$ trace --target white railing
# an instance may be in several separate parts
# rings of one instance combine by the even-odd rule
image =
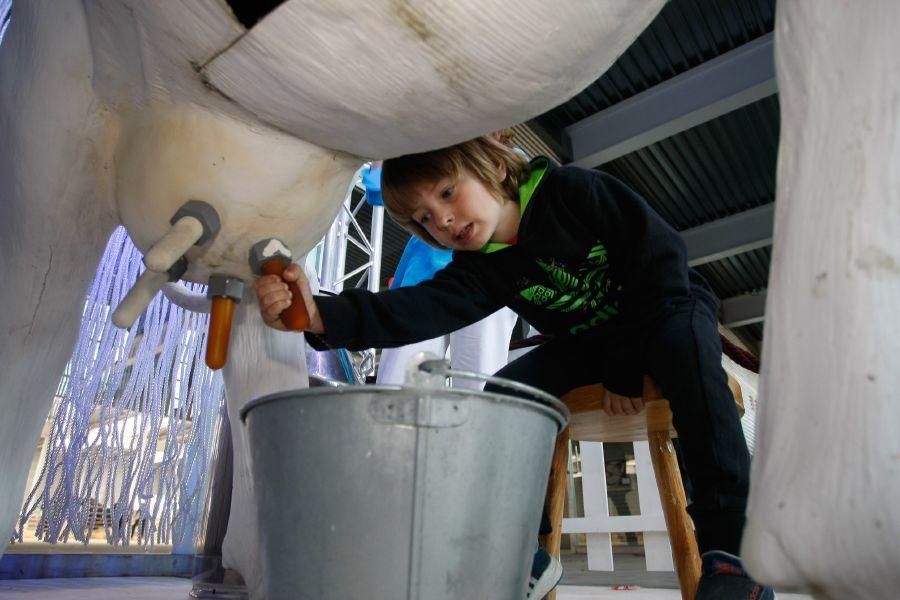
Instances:
[[[614,571],[611,533],[638,532],[643,533],[647,571],[674,571],[672,554],[647,442],[634,442],[635,472],[638,482],[639,516],[610,516],[603,445],[598,442],[579,442],[580,450],[583,498],[585,516],[580,518],[567,518],[563,520],[563,534],[586,534],[589,570]],[[754,425],[758,379],[758,375],[741,367],[723,355],[723,367],[731,376],[736,378],[741,388],[745,412],[742,423],[746,440],[752,455],[754,444]],[[573,490],[570,484],[570,495],[574,498]]]
[[[612,533],[629,532],[643,532],[646,567],[648,571],[674,571],[672,555],[647,442],[634,442],[635,463],[635,474],[638,480],[639,515],[629,516],[610,516],[603,445],[598,442],[580,442],[580,447],[584,517],[563,519],[562,532],[566,534],[584,533],[586,538],[588,570],[613,571]]]

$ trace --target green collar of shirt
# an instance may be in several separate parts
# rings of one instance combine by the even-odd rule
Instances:
[[[537,157],[531,161],[531,173],[527,181],[520,185],[518,190],[519,194],[520,216],[524,213],[532,197],[534,192],[543,178],[549,166],[549,161],[544,157]],[[510,246],[510,244],[501,242],[489,242],[479,250],[484,254],[495,252],[501,250]]]

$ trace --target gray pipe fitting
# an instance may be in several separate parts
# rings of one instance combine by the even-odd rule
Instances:
[[[197,200],[190,200],[182,205],[169,222],[173,225],[182,218],[187,217],[192,217],[198,220],[201,224],[203,228],[203,233],[200,238],[196,241],[195,245],[199,246],[205,243],[218,233],[221,227],[219,215],[213,206],[203,201]]]
[[[237,277],[229,275],[218,274],[214,274],[209,277],[207,292],[207,298],[212,299],[216,297],[223,297],[231,299],[237,303],[241,302],[244,291],[244,281]]]
[[[251,248],[249,252],[249,264],[254,274],[260,275],[263,265],[270,260],[277,258],[283,258],[290,262],[292,261],[292,254],[289,248],[280,240],[276,238],[268,238],[255,243]]]
[[[178,282],[187,270],[188,266],[188,260],[183,255],[166,271],[169,282]]]

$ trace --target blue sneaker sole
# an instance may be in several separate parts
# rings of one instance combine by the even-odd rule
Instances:
[[[555,558],[551,557],[550,563],[529,593],[525,596],[527,600],[541,600],[556,587],[562,579],[563,571],[562,564]]]

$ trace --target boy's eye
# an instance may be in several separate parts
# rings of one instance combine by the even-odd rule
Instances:
[[[428,216],[429,217],[426,213],[425,215],[423,215],[419,218],[419,222],[421,225],[425,225],[428,220]]]
[[[452,196],[454,190],[453,186],[449,186],[443,190],[441,196],[446,199]]]

